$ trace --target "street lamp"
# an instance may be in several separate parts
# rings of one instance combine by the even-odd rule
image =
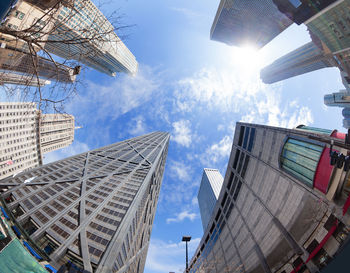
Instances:
[[[182,241],[186,243],[186,273],[188,272],[188,243],[191,239],[191,236],[183,236],[182,239]]]

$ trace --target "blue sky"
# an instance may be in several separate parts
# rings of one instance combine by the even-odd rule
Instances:
[[[305,27],[293,25],[257,53],[247,49],[239,49],[209,40],[209,32],[219,1],[180,0],[176,1],[166,0],[143,1],[127,0],[121,1],[112,1],[103,7],[104,11],[117,10],[124,15],[122,23],[135,26],[127,30],[128,38],[124,41],[139,61],[139,74],[133,78],[122,74],[112,78],[92,70],[85,71],[83,76],[86,84],[66,107],[67,112],[74,115],[77,121],[83,128],[76,131],[74,143],[68,148],[46,155],[45,161],[49,162],[139,135],[157,130],[170,132],[171,138],[168,157],[146,265],[145,273],[172,272],[184,272],[185,246],[180,242],[182,235],[191,235],[193,239],[190,245],[190,258],[195,250],[203,233],[196,199],[203,168],[218,168],[224,177],[236,122],[243,121],[291,128],[299,124],[342,130],[341,108],[326,108],[323,103],[323,95],[343,89],[338,69],[329,68],[304,75],[271,85],[264,85],[259,78],[259,68],[310,40]]]

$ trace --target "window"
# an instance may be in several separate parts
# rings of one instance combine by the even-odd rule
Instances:
[[[302,140],[295,139],[290,137],[285,143],[281,153],[280,160],[281,168],[283,169],[296,178],[300,180],[310,187],[313,187],[313,181],[318,162],[320,158],[321,154],[323,150],[323,146]]]

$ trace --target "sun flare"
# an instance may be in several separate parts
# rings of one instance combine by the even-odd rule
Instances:
[[[233,62],[235,66],[239,66],[242,70],[247,70],[251,72],[255,72],[261,69],[264,65],[264,57],[262,52],[250,46],[246,46],[242,47],[234,47],[232,50],[232,54]]]

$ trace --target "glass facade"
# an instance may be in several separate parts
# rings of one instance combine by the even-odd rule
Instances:
[[[202,222],[203,230],[205,230],[209,222],[218,197],[220,192],[223,181],[223,178],[219,171],[214,169],[204,169],[200,187],[198,195],[198,200]]]
[[[324,55],[324,53],[312,42],[310,42],[281,57],[272,63],[261,70],[261,78],[263,82],[269,84],[283,80],[310,72],[320,69],[333,66],[330,57]]]
[[[229,44],[238,46],[250,43],[259,48],[263,46],[269,42],[289,26],[293,23],[287,16],[280,12],[272,0],[253,0],[249,1],[243,0],[236,1],[232,0],[221,0],[220,4],[211,29],[211,39]]]
[[[337,1],[340,3],[335,6],[306,24],[309,30],[323,41],[332,52],[336,52],[348,48],[350,44],[350,36],[348,35],[350,30],[350,0],[345,0],[343,1]]]
[[[317,166],[321,155],[324,148],[323,146],[292,138],[289,138],[286,142],[284,146],[280,157],[281,167],[296,178],[303,182],[310,187],[313,187],[313,182]]]
[[[302,125],[300,125],[296,128],[299,129],[300,129],[311,132],[323,134],[330,135],[332,134],[333,130],[319,128]]]

